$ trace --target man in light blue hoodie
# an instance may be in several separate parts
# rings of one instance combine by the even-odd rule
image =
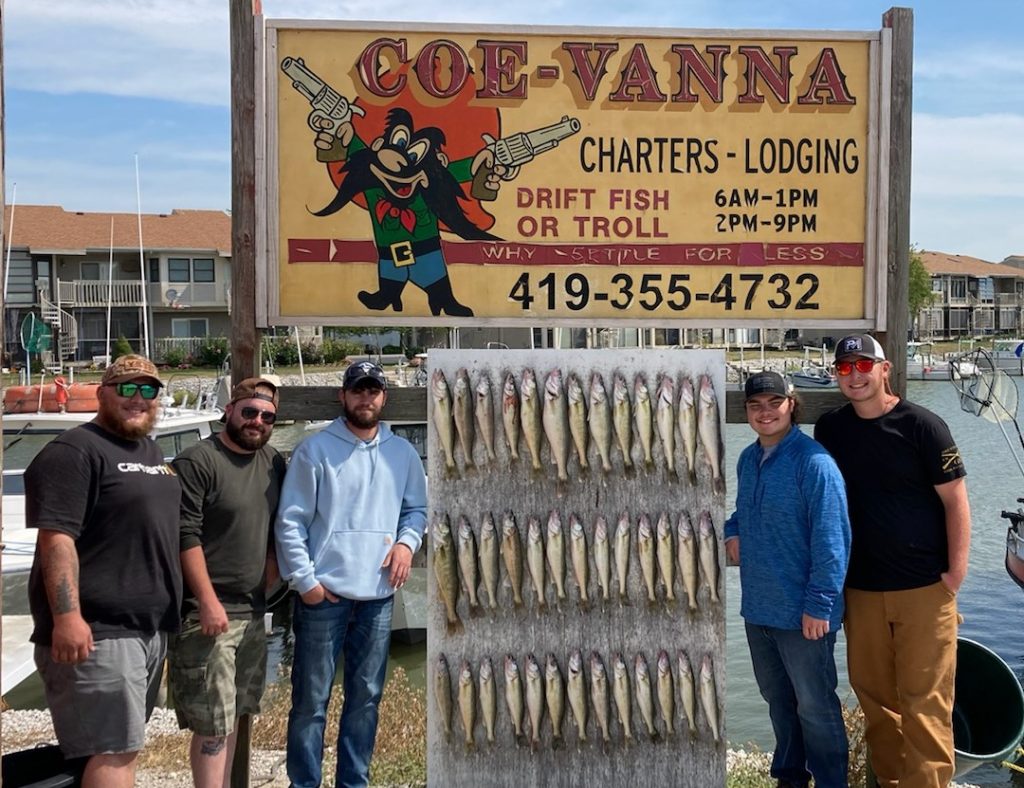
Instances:
[[[386,380],[380,366],[361,361],[347,369],[340,396],[345,415],[299,445],[293,454],[280,496],[275,532],[280,570],[298,593],[293,618],[295,640],[292,673],[292,702],[287,735],[287,772],[293,788],[313,788],[321,784],[326,712],[340,653],[344,655],[344,701],[338,733],[336,787],[367,786],[389,649],[394,592],[408,580],[413,553],[420,547],[426,522],[426,479],[422,463],[414,447],[379,421],[387,396]]]
[[[848,563],[851,537],[843,479],[834,461],[823,447],[796,427],[799,403],[782,377],[772,371],[753,374],[744,385],[746,418],[759,439],[742,451],[737,465],[738,483],[736,511],[725,524],[725,544],[730,563],[739,563],[742,594],[741,611],[757,684],[768,705],[777,744],[770,772],[779,786],[806,788],[812,775],[817,788],[847,788],[848,745],[838,697],[834,647],[843,612],[843,585]]]

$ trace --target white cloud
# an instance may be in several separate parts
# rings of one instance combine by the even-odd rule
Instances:
[[[1024,179],[1024,157],[1007,154],[1019,149],[1024,135],[1024,116],[1011,114],[993,114],[974,117],[947,117],[930,114],[915,114],[913,132],[913,188],[915,193],[930,196],[1019,197]]]

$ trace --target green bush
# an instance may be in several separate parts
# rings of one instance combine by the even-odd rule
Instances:
[[[184,349],[176,347],[171,347],[166,350],[163,355],[163,363],[171,367],[181,367],[189,361],[189,355]]]
[[[309,365],[322,365],[324,362],[324,353],[320,344],[312,339],[302,344],[302,359],[304,364]]]
[[[271,340],[269,349],[275,366],[296,366],[298,363],[298,350],[293,339],[286,337]]]
[[[197,366],[210,367],[218,367],[222,365],[227,357],[229,352],[228,340],[224,337],[210,337],[202,344],[197,347],[192,356],[193,361]]]
[[[134,351],[130,344],[124,336],[119,336],[116,340],[111,351],[111,361],[114,361],[122,356],[134,353]]]
[[[340,364],[348,355],[358,355],[362,349],[360,345],[347,339],[324,339],[322,347],[323,358],[324,364]]]
[[[404,354],[404,349],[399,345],[385,345],[382,349],[381,353],[387,355],[394,354]]]

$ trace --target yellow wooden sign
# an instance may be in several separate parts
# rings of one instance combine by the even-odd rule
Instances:
[[[477,29],[269,22],[265,47],[267,131],[267,322],[276,323],[480,324],[573,324],[810,325],[875,326],[881,167],[879,144],[886,116],[880,112],[882,33],[809,33],[645,31],[629,34],[602,29]]]

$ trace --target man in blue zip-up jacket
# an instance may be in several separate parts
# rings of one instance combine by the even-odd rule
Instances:
[[[367,786],[389,649],[394,593],[408,579],[413,554],[420,547],[426,523],[426,480],[421,460],[414,447],[379,421],[386,398],[386,380],[379,366],[363,361],[347,369],[340,397],[346,414],[295,449],[281,492],[275,532],[280,572],[298,592],[293,618],[295,640],[292,673],[292,703],[287,732],[287,772],[293,788],[313,788],[321,784],[326,713],[339,655],[344,653],[344,701],[338,733],[336,787]]]
[[[796,427],[799,404],[783,378],[775,372],[761,372],[750,377],[745,384],[746,417],[759,439],[742,451],[737,465],[738,483],[736,511],[725,524],[725,546],[731,563],[740,565],[742,609],[755,677],[768,706],[777,742],[771,772],[781,786],[807,786],[812,775],[818,788],[844,788],[847,784],[848,744],[838,697],[834,645],[843,614],[843,590],[851,539],[844,483],[838,468],[823,447]]]

